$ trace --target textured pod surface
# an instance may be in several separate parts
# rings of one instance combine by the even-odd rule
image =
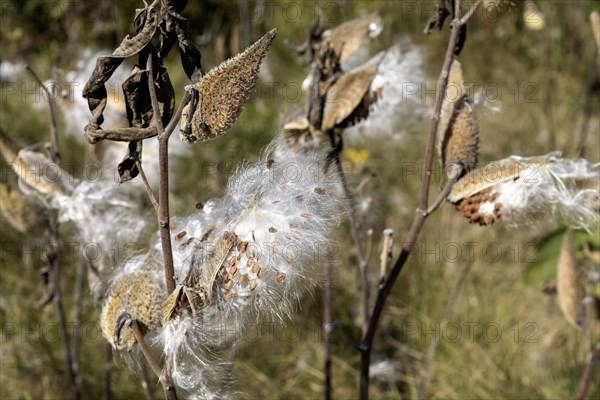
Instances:
[[[161,311],[166,291],[158,273],[151,271],[137,271],[122,275],[114,281],[104,302],[100,320],[100,324],[103,335],[112,346],[117,349],[129,349],[135,345],[136,341],[131,327],[126,326],[121,329],[117,340],[115,328],[118,318],[124,313],[128,313],[137,320],[144,332],[159,329],[161,322]]]
[[[560,156],[560,152],[553,152],[542,156],[526,157],[514,156],[495,162],[489,164],[471,171],[461,178],[453,187],[448,197],[449,202],[456,203],[463,199],[470,197],[501,182],[519,179],[525,172],[525,178],[536,173],[542,167]]]
[[[564,235],[557,266],[557,294],[559,306],[568,322],[577,329],[580,329],[583,323],[583,306],[582,302],[585,296],[585,287],[582,275],[579,268],[573,247],[572,234],[572,230],[568,229]]]
[[[465,89],[461,64],[455,59],[451,66],[448,83],[444,97],[438,130],[438,151],[442,166],[450,179],[458,178],[457,173],[463,174],[476,167],[478,160],[479,138],[479,130],[475,114]],[[456,164],[460,167],[459,171],[450,168]]]
[[[267,52],[268,48],[276,34],[276,28],[267,33],[243,52],[211,69],[196,85],[199,95],[198,103],[193,113],[190,135],[181,132],[180,136],[183,141],[189,143],[214,139],[226,133],[236,121],[240,114],[245,103],[248,99],[257,79],[261,63]],[[186,125],[189,109],[189,105],[184,109],[181,121],[182,130]]]
[[[324,131],[331,129],[341,123],[354,112],[367,94],[376,73],[379,65],[386,53],[381,52],[364,64],[344,74],[338,79],[336,83],[329,88],[324,109],[321,129]]]
[[[345,22],[330,30],[324,32],[324,42],[330,43],[336,53],[339,57],[342,64],[358,49],[365,38],[370,34],[377,34],[381,28],[381,24],[378,11],[376,10],[361,17]]]

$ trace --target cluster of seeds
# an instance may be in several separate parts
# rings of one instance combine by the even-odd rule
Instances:
[[[462,213],[473,224],[478,224],[482,226],[492,225],[493,224],[501,219],[501,214],[502,204],[494,202],[498,196],[498,193],[494,191],[489,187],[470,197],[460,200],[456,205],[456,209]],[[490,210],[487,210],[485,206],[489,206]]]

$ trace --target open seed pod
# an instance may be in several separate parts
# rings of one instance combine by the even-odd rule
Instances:
[[[539,178],[537,174],[543,166],[560,157],[560,152],[553,152],[543,156],[527,157],[512,156],[506,159],[492,163],[469,172],[456,183],[448,196],[448,200],[456,205],[457,210],[463,213],[466,218],[470,219],[471,223],[477,223],[481,225],[489,225],[501,219],[503,209],[503,205],[500,199],[503,189],[502,185],[507,182],[516,182],[520,180],[529,180],[533,182]]]
[[[261,63],[267,52],[268,48],[276,34],[276,28],[267,33],[243,52],[212,69],[194,86],[198,91],[198,100],[193,105],[191,126],[188,126],[188,119],[190,115],[190,104],[184,108],[181,123],[182,130],[180,137],[183,142],[190,143],[214,139],[226,133],[236,121],[240,114],[245,103],[248,99],[257,79]]]
[[[369,89],[385,53],[381,52],[364,64],[342,75],[328,90],[326,98],[321,129],[324,131],[337,127],[342,128],[349,126],[368,115],[368,106],[376,100],[376,95],[369,96]],[[356,114],[364,100],[367,100],[366,108],[360,115]]]
[[[576,258],[572,238],[572,230],[568,228],[564,235],[557,266],[557,294],[559,306],[568,322],[577,329],[581,328],[583,324],[584,310],[582,302],[585,296],[585,288],[584,277],[581,271]]]
[[[363,16],[343,23],[334,28],[325,31],[322,35],[323,39],[323,43],[330,43],[342,64],[358,49],[363,41],[368,35],[375,36],[381,31],[382,27],[381,20],[377,9]]]
[[[438,152],[441,163],[449,179],[457,179],[477,166],[478,159],[479,133],[476,117],[465,88],[461,64],[457,60],[453,60],[449,74],[448,85],[444,96],[438,129]]]
[[[143,333],[156,330],[161,326],[161,311],[166,291],[162,283],[162,276],[156,271],[139,270],[118,276],[111,286],[104,302],[100,320],[100,325],[103,335],[114,348],[120,350],[125,349],[129,350],[137,343],[132,328],[126,324],[122,326],[118,326],[119,319],[125,312],[138,322]]]

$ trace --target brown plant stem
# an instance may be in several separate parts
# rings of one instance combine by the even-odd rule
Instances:
[[[45,86],[39,77],[30,66],[26,66],[27,71],[37,83],[44,92],[45,92],[48,99],[51,123],[50,132],[51,145],[50,150],[51,154],[50,155],[51,158],[57,165],[60,161],[60,157],[58,135],[57,122],[56,99],[57,95],[56,90],[56,82],[52,81],[52,92]]]
[[[48,252],[45,257],[45,262],[49,268],[50,274],[52,292],[51,297],[58,315],[61,334],[64,343],[65,351],[65,359],[67,367],[71,396],[74,399],[80,399],[80,394],[78,383],[77,372],[75,369],[66,323],[66,318],[62,298],[60,286],[60,274],[58,233],[59,225],[57,215],[55,211],[50,217],[50,221],[48,229],[50,243]],[[31,67],[27,66],[27,70],[40,87],[48,97],[51,123],[50,132],[51,139],[50,146],[50,157],[53,163],[58,165],[60,161],[60,155],[58,144],[57,114],[55,104],[56,91],[53,85],[53,94],[44,86],[41,80]]]
[[[83,257],[80,257],[77,267],[75,284],[74,299],[75,305],[73,323],[73,369],[77,379],[77,386],[81,388],[81,378],[79,374],[79,360],[81,345],[81,318],[83,307],[83,290],[84,272],[85,268]]]
[[[139,174],[142,179],[143,185],[147,193],[149,199],[155,211],[158,211],[158,203],[155,197],[151,187],[148,181],[141,162],[140,162],[139,158],[136,158],[135,163],[136,166],[139,172]]]
[[[159,147],[159,191],[158,210],[157,214],[162,245],[165,276],[167,291],[169,295],[175,288],[174,269],[169,224],[170,226],[168,194],[168,141],[170,137],[181,117],[184,106],[190,101],[190,93],[186,91],[178,109],[165,129],[162,123],[156,91],[154,84],[152,61],[152,55],[149,55],[147,63],[149,90],[154,115],[154,119],[158,133]]]
[[[361,356],[361,363],[359,385],[359,398],[363,400],[368,399],[369,387],[370,357],[375,333],[386,301],[391,292],[391,290],[410,255],[427,217],[429,193],[435,144],[443,98],[447,85],[450,66],[454,55],[454,50],[458,41],[460,28],[467,20],[461,20],[459,0],[455,0],[455,11],[451,34],[439,79],[433,115],[428,134],[428,140],[425,152],[425,164],[421,185],[419,206],[417,210],[411,227],[402,245],[401,251],[389,275],[378,292],[376,302],[372,312],[367,331],[362,337],[360,346]],[[476,1],[471,8],[476,8],[480,5],[480,1]],[[468,15],[473,15],[475,10],[469,10]]]
[[[154,400],[154,394],[152,388],[149,383],[150,382],[147,367],[145,361],[142,357],[138,357],[139,366],[140,372],[140,378],[141,384],[144,394],[145,400]]]
[[[368,274],[368,260],[362,245],[359,222],[356,216],[354,200],[353,194],[350,190],[342,164],[339,156],[342,146],[342,139],[340,136],[338,146],[340,147],[339,151],[335,153],[334,161],[337,173],[343,188],[345,198],[348,203],[349,217],[355,247],[359,260],[359,269],[361,288],[361,305],[360,309],[361,325],[362,329],[361,334],[365,335],[368,327],[369,315],[370,289]]]
[[[575,400],[582,400],[584,399],[590,384],[590,383],[594,377],[594,372],[597,365],[600,360],[600,340],[596,345],[594,350],[589,352],[587,356],[587,361],[582,375],[579,382],[576,394],[575,395]]]

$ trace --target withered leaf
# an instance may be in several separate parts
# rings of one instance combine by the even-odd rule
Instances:
[[[134,55],[142,51],[151,40],[158,24],[157,12],[153,8],[147,7],[144,11],[143,23],[137,33],[134,37],[127,36],[120,45],[111,55],[97,58],[95,69],[85,85],[83,91],[83,97],[87,99],[89,108],[92,114],[92,118],[88,127],[86,127],[86,137],[90,131],[101,131],[100,126],[103,122],[103,112],[105,108],[107,100],[107,91],[105,85],[106,81],[110,78],[118,66],[122,63],[123,59]],[[96,132],[92,141],[97,141],[100,134]]]

